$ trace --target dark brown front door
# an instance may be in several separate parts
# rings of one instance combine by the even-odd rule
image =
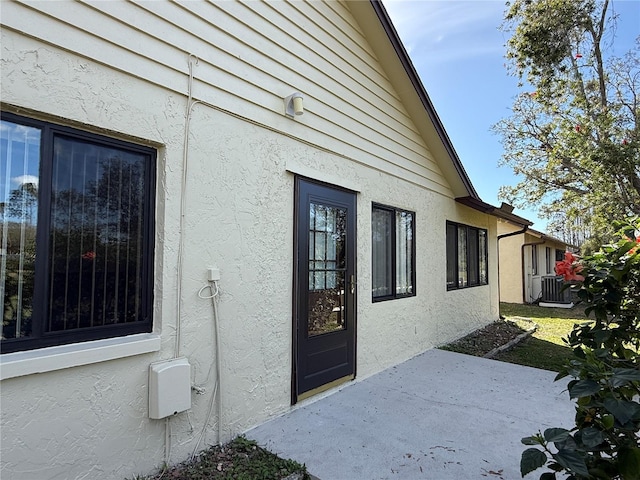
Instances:
[[[300,395],[339,379],[353,377],[355,373],[356,294],[355,261],[356,235],[356,193],[303,179],[298,177],[296,181],[296,203],[294,309],[295,354],[293,402]]]

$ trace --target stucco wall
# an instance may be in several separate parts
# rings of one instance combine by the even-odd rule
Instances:
[[[294,175],[286,169],[289,162],[303,167],[323,179],[346,179],[358,188],[358,379],[482,326],[497,317],[497,274],[495,258],[495,219],[456,204],[424,145],[417,143],[409,157],[425,165],[380,164],[384,149],[359,137],[357,149],[325,136],[312,146],[307,139],[322,136],[313,128],[313,101],[302,124],[273,111],[252,115],[257,109],[246,105],[235,111],[196,104],[191,120],[184,232],[179,231],[186,92],[180,92],[10,29],[2,29],[2,100],[7,110],[154,146],[158,151],[156,217],[154,333],[160,337],[159,351],[2,380],[2,479],[122,478],[152,471],[164,461],[182,461],[194,450],[203,424],[206,428],[202,446],[216,441],[216,415],[207,424],[207,412],[215,378],[212,306],[196,294],[206,282],[206,265],[216,265],[221,271],[220,321],[223,418],[223,441],[289,408],[292,358],[293,187]],[[373,304],[370,297],[371,201],[416,211],[417,293],[415,297]],[[194,384],[205,386],[205,395],[193,394],[191,410],[165,421],[148,419],[147,388],[149,363],[176,355],[177,257],[180,241],[184,241],[180,354],[190,359]],[[489,229],[490,285],[451,292],[445,290],[445,220],[452,220]],[[186,86],[186,73],[177,72]],[[210,102],[215,104],[215,95],[207,93]]]
[[[510,303],[523,303],[523,289],[522,261],[521,246],[524,242],[524,234],[521,234],[503,238],[498,241],[499,249],[499,263],[500,301]],[[520,229],[509,224],[498,222],[498,235],[506,234],[520,230]]]
[[[495,258],[495,220],[465,207],[457,205],[449,199],[414,187],[403,182],[367,175],[359,200],[358,268],[359,272],[358,332],[358,374],[365,376],[411,357],[429,348],[440,345],[459,337],[498,317],[497,292],[497,274]],[[371,229],[370,225],[372,201],[416,211],[416,296],[386,302],[372,303],[369,288],[371,284]],[[454,220],[489,230],[490,241],[488,247],[490,254],[489,267],[490,285],[452,291],[446,291],[446,265],[445,236],[446,220]]]
[[[503,238],[499,240],[500,284],[500,301],[510,303],[530,303],[535,301],[540,297],[542,289],[542,276],[555,275],[554,271],[556,250],[565,251],[567,247],[565,243],[537,232],[530,232]],[[508,223],[499,221],[497,227],[498,236],[517,231],[520,229]],[[538,250],[537,274],[534,276],[532,249],[535,244]],[[550,273],[547,268],[546,248],[550,248],[551,258]]]

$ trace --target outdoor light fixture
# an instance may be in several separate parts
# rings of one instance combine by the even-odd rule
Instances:
[[[303,102],[303,98],[302,93],[296,92],[284,98],[285,108],[285,113],[292,118],[302,115],[304,112]]]

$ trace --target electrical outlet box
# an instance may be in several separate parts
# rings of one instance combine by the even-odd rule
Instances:
[[[219,281],[220,279],[220,270],[216,267],[208,267],[207,271],[208,277],[208,281]]]
[[[149,368],[149,417],[153,419],[161,419],[182,412],[191,408],[191,375],[190,364],[186,358],[177,358],[171,360],[153,363]]]

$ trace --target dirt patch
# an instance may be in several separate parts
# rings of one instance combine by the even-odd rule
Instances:
[[[269,480],[314,480],[306,471],[306,467],[293,460],[283,459],[259,446],[255,441],[240,436],[223,446],[213,446],[206,450],[201,452],[193,459],[164,469],[156,474],[149,476],[135,476],[134,480],[250,480],[254,479]]]
[[[470,334],[440,348],[446,350],[477,356],[484,356],[498,348],[509,344],[514,341],[523,334],[535,328],[535,324],[529,320],[524,319],[515,321],[507,320],[499,320],[488,325]]]

